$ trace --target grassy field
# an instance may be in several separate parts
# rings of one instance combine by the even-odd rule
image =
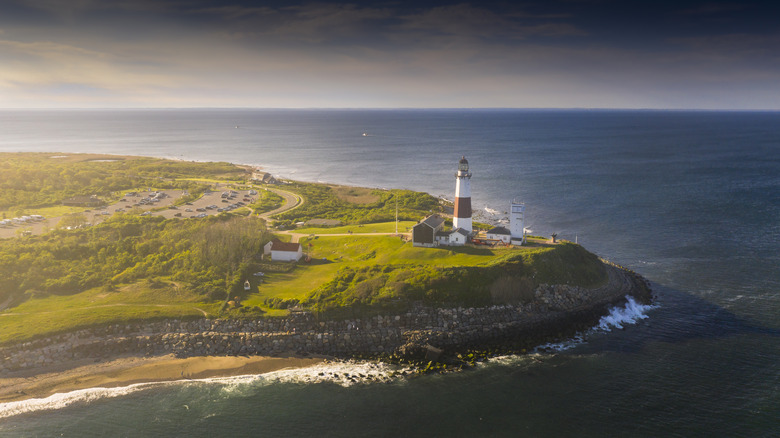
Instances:
[[[162,318],[184,318],[218,314],[221,303],[202,303],[203,297],[189,292],[187,287],[170,284],[158,289],[143,283],[124,287],[117,291],[107,292],[101,288],[92,289],[78,294],[65,296],[52,296],[40,299],[31,299],[13,308],[0,313],[0,344],[12,341],[16,342],[47,334],[107,323],[119,323],[129,321]]]
[[[394,233],[396,228],[395,222],[382,222],[380,223],[328,227],[304,227],[294,230],[295,233],[308,234],[346,234],[351,232],[355,234],[368,233]],[[418,222],[410,221],[399,221],[398,226],[398,233],[410,232],[412,227]]]
[[[414,247],[411,243],[392,236],[321,236],[301,239],[301,243],[313,259],[310,263],[302,263],[291,273],[267,273],[258,293],[249,296],[244,304],[268,309],[263,303],[265,298],[303,299],[313,291],[332,279],[339,269],[347,267],[356,268],[380,264],[443,266],[476,266],[494,261],[497,256],[506,255],[513,251],[525,252],[531,249],[496,249],[464,247],[438,248],[428,248]]]

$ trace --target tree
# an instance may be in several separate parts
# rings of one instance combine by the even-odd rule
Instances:
[[[230,296],[231,286],[238,280],[234,277],[242,270],[242,266],[251,261],[254,256],[262,251],[262,244],[266,238],[264,228],[258,229],[258,219],[235,217],[230,219],[217,223],[205,229],[200,235],[200,252],[203,262],[208,265],[214,266],[225,279],[225,285],[226,299]]]
[[[82,226],[87,223],[87,219],[84,213],[75,213],[68,215],[64,216],[59,222],[57,226],[60,228],[72,227],[74,228]]]

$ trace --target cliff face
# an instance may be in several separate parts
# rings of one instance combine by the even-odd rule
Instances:
[[[471,348],[502,347],[513,349],[529,348],[592,326],[613,306],[623,303],[628,295],[644,302],[650,301],[650,292],[644,279],[621,268],[607,265],[609,280],[604,286],[594,289],[561,285],[541,285],[535,289],[533,302],[525,304],[470,308],[442,308],[418,306],[404,313],[351,320],[318,320],[312,313],[299,313],[283,319],[268,318],[250,321],[224,320],[169,321],[116,325],[77,331],[0,349],[0,375],[22,369],[53,367],[68,361],[84,359],[109,359],[124,355],[150,356],[172,353],[180,357],[208,355],[231,355],[319,354],[340,357],[389,353],[414,355],[426,350],[456,352]]]

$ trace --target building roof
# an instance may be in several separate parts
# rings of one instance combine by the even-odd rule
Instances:
[[[434,229],[438,227],[442,224],[443,224],[445,220],[437,215],[431,215],[423,220],[417,225],[423,224],[427,225]]]
[[[504,227],[498,226],[499,227],[495,227],[490,230],[485,233],[487,234],[510,235],[512,235],[510,231]]]
[[[470,232],[460,227],[453,230],[452,230],[451,234],[459,233],[460,234],[467,237],[470,235]]]
[[[283,242],[279,240],[273,240],[272,243],[271,250],[276,251],[297,252],[300,248],[300,243],[293,243]]]

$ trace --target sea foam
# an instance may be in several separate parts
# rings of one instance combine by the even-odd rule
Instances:
[[[646,312],[658,307],[655,305],[647,305],[639,303],[631,296],[627,296],[627,303],[622,307],[616,307],[611,309],[608,315],[601,318],[598,324],[594,329],[601,331],[611,331],[612,327],[622,329],[625,324],[635,324],[640,320],[649,318]]]
[[[113,388],[102,388],[102,387],[77,390],[65,393],[57,393],[45,398],[24,400],[4,403],[0,403],[0,419],[36,411],[61,409],[76,403],[88,403],[97,400],[123,396],[154,387],[172,383],[170,382],[156,382],[152,383],[143,383],[130,385],[125,387]]]
[[[76,390],[69,392],[56,394],[43,398],[0,403],[0,419],[33,412],[62,409],[75,404],[84,404],[103,399],[120,397],[146,390],[168,386],[201,385],[219,385],[224,393],[234,395],[250,391],[255,387],[278,383],[295,383],[308,384],[329,382],[346,387],[359,384],[386,383],[399,380],[403,376],[412,371],[408,368],[375,362],[362,362],[350,360],[336,360],[317,364],[310,367],[278,370],[262,374],[198,379],[188,379],[164,382],[152,382],[135,384],[116,388],[104,388],[100,387]]]
[[[627,301],[623,306],[611,308],[608,314],[602,317],[596,325],[587,331],[578,333],[568,340],[560,342],[543,344],[535,348],[534,352],[545,352],[554,351],[559,352],[571,349],[585,342],[588,336],[600,332],[610,332],[614,328],[623,329],[625,325],[631,325],[636,324],[639,320],[648,319],[647,312],[658,307],[657,305],[647,305],[639,303],[631,296],[627,296]]]

